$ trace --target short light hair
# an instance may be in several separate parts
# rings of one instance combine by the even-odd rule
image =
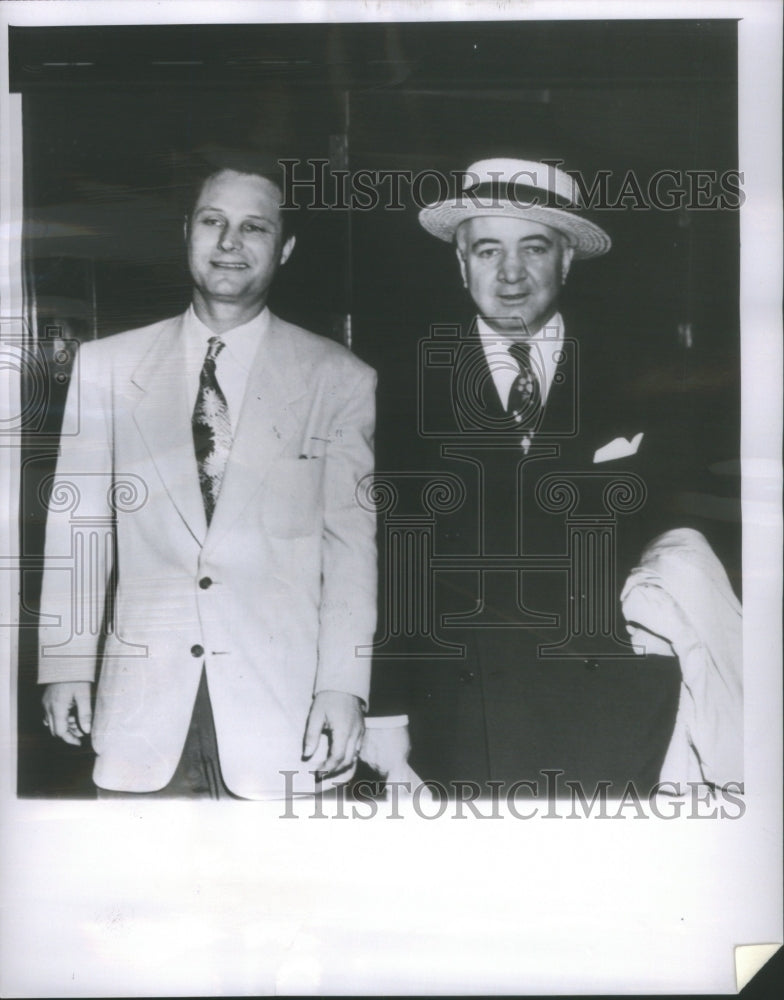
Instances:
[[[195,168],[190,180],[186,197],[185,212],[186,219],[189,225],[193,212],[203,189],[207,182],[224,172],[231,171],[239,174],[260,177],[272,183],[280,193],[281,199],[280,213],[283,241],[295,234],[297,218],[296,209],[283,207],[285,189],[284,184],[284,174],[277,159],[254,152],[223,152],[212,157],[208,163],[202,163]]]
[[[464,220],[456,227],[454,240],[456,246],[462,254],[465,249],[466,238],[465,234],[468,226],[475,218],[488,217],[502,218],[506,216],[473,216]],[[559,248],[562,252],[573,247],[572,243],[567,235],[557,228],[546,223],[539,223],[552,231],[558,238],[559,244]],[[517,216],[509,216],[515,218],[521,218]]]

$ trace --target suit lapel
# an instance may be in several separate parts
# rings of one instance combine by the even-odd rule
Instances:
[[[259,346],[249,375],[242,407],[237,423],[231,451],[208,535],[210,545],[225,534],[262,485],[270,470],[273,460],[283,449],[302,424],[301,406],[297,403],[304,396],[306,388],[306,371],[283,322],[271,315],[269,327]]]
[[[483,429],[494,435],[518,436],[517,428],[510,428],[506,431],[498,425],[503,421],[508,421],[506,410],[499,396],[482,344],[475,319],[469,329],[469,334],[459,348],[456,366],[456,376],[452,388],[453,397],[456,391],[466,393],[468,414],[478,417],[477,429]],[[567,437],[574,421],[574,408],[579,406],[579,387],[576,382],[576,364],[568,351],[567,358],[559,365],[558,370],[563,378],[551,384],[537,433],[549,432],[558,438]],[[580,417],[578,410],[576,429],[579,435]],[[461,377],[460,372],[461,367],[469,374]]]
[[[498,424],[506,418],[506,411],[498,394],[481,340],[477,321],[475,317],[463,325],[462,329],[468,329],[468,334],[459,346],[456,358],[454,377],[451,388],[453,404],[462,415],[465,428],[458,419],[458,429],[499,433]]]
[[[175,507],[195,539],[202,545],[206,532],[206,520],[200,488],[192,433],[190,405],[182,372],[184,354],[182,340],[182,317],[176,317],[163,329],[130,378],[144,392],[134,411],[134,419],[147,447],[152,461]]]

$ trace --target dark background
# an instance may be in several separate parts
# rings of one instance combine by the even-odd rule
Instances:
[[[36,618],[45,514],[37,489],[52,467],[75,342],[137,326],[181,311],[189,302],[189,282],[183,259],[182,216],[192,168],[225,148],[251,148],[278,156],[329,159],[332,167],[453,171],[487,156],[555,157],[590,180],[600,170],[612,171],[611,191],[630,169],[644,182],[658,170],[737,170],[736,23],[717,21],[512,22],[443,24],[268,25],[10,29],[10,86],[24,95],[25,278],[42,377],[28,389],[31,406],[23,458],[23,620],[20,668],[20,796],[90,796],[91,753],[53,742],[43,730],[35,680]],[[718,474],[714,490],[719,500],[737,491],[739,419],[739,244],[737,211],[640,211],[621,208],[594,214],[614,240],[610,255],[572,268],[564,310],[574,307],[602,333],[589,347],[606,355],[609,364],[629,358],[630,389],[687,424]],[[432,323],[456,321],[467,308],[451,248],[423,232],[404,186],[404,210],[310,212],[300,222],[299,247],[275,284],[270,305],[285,318],[344,341],[351,315],[351,347],[379,370],[377,457],[380,470],[405,468],[406,443],[417,432],[414,399],[417,347]]]

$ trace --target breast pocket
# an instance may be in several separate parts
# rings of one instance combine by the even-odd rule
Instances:
[[[265,484],[261,508],[262,523],[269,535],[282,538],[291,538],[310,535],[316,531],[320,522],[320,514],[323,508],[322,493],[324,462],[321,458],[298,459],[292,458],[283,458],[276,461]]]

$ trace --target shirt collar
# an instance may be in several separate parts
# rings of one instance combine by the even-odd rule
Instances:
[[[562,344],[564,337],[564,324],[560,313],[556,313],[533,337],[529,338],[530,342],[545,343],[551,343],[555,346]],[[477,330],[484,346],[502,346],[505,350],[513,342],[513,338],[493,329],[482,316],[477,316]]]
[[[543,401],[547,398],[559,360],[563,355],[562,349],[564,338],[564,324],[560,313],[556,313],[528,342],[538,348],[537,363],[533,365],[534,371],[539,371],[541,375],[541,389]],[[508,355],[509,344],[513,343],[513,338],[492,329],[482,316],[477,316],[477,329],[485,355],[497,381],[496,372],[500,375],[504,370],[504,366],[492,366],[492,359],[501,355]],[[502,395],[503,400],[508,393],[508,386],[504,386],[505,391]],[[508,382],[514,381],[514,376],[508,375]],[[505,377],[501,375],[502,382]]]
[[[244,367],[249,369],[261,338],[266,334],[270,324],[270,310],[265,306],[263,310],[249,321],[219,335],[226,345],[226,349]],[[216,335],[196,314],[192,303],[185,314],[183,326],[187,345],[197,345],[200,357],[206,353],[209,339]]]

